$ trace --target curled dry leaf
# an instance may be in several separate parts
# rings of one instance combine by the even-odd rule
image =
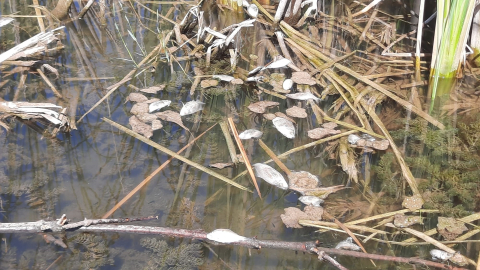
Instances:
[[[282,174],[273,168],[267,165],[259,163],[257,163],[252,165],[252,167],[254,167],[255,172],[255,176],[256,176],[264,180],[268,183],[277,187],[285,190],[288,189],[288,185]]]
[[[300,196],[298,200],[304,204],[306,205],[319,206],[325,201],[317,197],[313,196]]]
[[[353,244],[353,239],[350,237],[349,237],[345,240],[340,242],[336,245],[335,249],[347,250],[358,251],[362,249],[357,245],[354,242]]]
[[[183,116],[195,113],[202,110],[204,107],[205,103],[198,101],[193,100],[184,104],[180,112],[180,116]]]
[[[421,196],[421,195],[418,194],[410,197],[405,197],[402,203],[402,206],[412,211],[414,211],[422,208],[424,201]]]
[[[283,118],[295,124],[297,123],[294,120],[283,113],[281,112],[275,112],[275,116]]]
[[[448,241],[454,240],[457,236],[468,230],[464,223],[453,218],[440,217],[438,218],[437,231]]]
[[[159,91],[163,90],[165,87],[165,85],[161,85],[157,86],[154,86],[139,90],[140,91],[146,93],[155,94]]]
[[[158,130],[162,128],[163,128],[163,126],[160,120],[156,119],[157,120],[153,120],[152,123],[152,129],[153,131]]]
[[[144,114],[148,113],[149,109],[149,104],[145,103],[137,103],[135,104],[134,104],[130,112],[135,115]]]
[[[270,120],[270,121],[277,117],[275,114],[271,113],[266,113],[268,114],[264,114],[263,116],[266,120]]]
[[[300,92],[302,93],[288,94],[285,96],[287,97],[296,100],[307,100],[312,99],[316,102],[320,101],[320,99],[313,95],[314,94],[304,92]]]
[[[272,121],[276,129],[286,137],[291,139],[294,138],[295,138],[295,128],[292,122],[289,121],[281,117],[277,117],[272,120]]]
[[[394,225],[399,228],[403,228],[408,227],[415,224],[422,224],[422,220],[420,216],[409,216],[402,214],[396,214],[394,218]]]
[[[306,118],[308,116],[305,109],[295,106],[292,107],[286,110],[287,115],[292,117],[301,118]]]
[[[145,123],[150,123],[158,118],[157,117],[157,116],[153,114],[144,113],[142,114],[138,114],[137,117],[139,120]]]
[[[290,207],[284,209],[285,213],[280,216],[283,222],[287,228],[304,228],[297,222],[300,220],[312,220],[317,221],[322,219],[323,212],[323,208],[319,207],[311,206],[306,206],[302,212],[299,208]]]
[[[243,140],[250,139],[256,139],[260,138],[263,134],[264,133],[260,131],[255,129],[249,129],[244,131],[239,134],[239,138]]]
[[[249,105],[247,108],[251,111],[257,113],[265,113],[267,108],[277,106],[280,104],[278,102],[268,101],[261,101]]]
[[[166,110],[168,111],[160,112],[156,113],[155,115],[159,117],[160,119],[178,124],[178,125],[187,130],[190,130],[186,127],[185,127],[182,121],[180,114],[176,112],[170,110]]]
[[[133,131],[143,135],[148,138],[150,138],[152,135],[153,137],[153,131],[151,126],[146,124],[141,121],[135,116],[131,116],[129,119],[129,123],[131,126]]]
[[[297,172],[291,172],[288,176],[289,182],[289,186],[292,188],[310,189],[314,189],[318,187],[320,183],[320,180],[314,175],[308,172],[304,171],[301,171]]]
[[[168,106],[172,103],[171,102],[170,100],[160,100],[149,104],[149,111],[150,113],[158,111],[163,108]]]
[[[139,103],[144,102],[145,102],[149,99],[147,97],[140,93],[130,93],[128,97],[127,96],[126,101],[139,102]]]
[[[228,167],[230,167],[234,165],[233,163],[213,163],[215,164],[210,164],[209,167],[211,167],[221,169]]]
[[[247,240],[247,238],[239,235],[232,231],[228,229],[217,229],[207,234],[207,239],[221,243],[230,243],[243,241]]]
[[[296,83],[299,84],[309,85],[311,86],[316,84],[316,81],[312,78],[310,74],[306,72],[294,72],[293,71],[291,80]]]
[[[203,88],[207,88],[215,86],[216,86],[220,83],[216,80],[214,79],[210,80],[205,80],[201,81],[201,87]]]

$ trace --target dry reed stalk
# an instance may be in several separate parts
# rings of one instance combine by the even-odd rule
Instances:
[[[36,69],[36,70],[40,75],[42,78],[51,89],[56,96],[60,98],[64,98],[63,97],[58,91],[55,87],[45,75],[41,70],[42,69]]]
[[[234,137],[238,147],[244,160],[245,164],[254,184],[260,198],[261,200],[262,198],[261,193],[254,173],[249,160],[242,143],[238,135],[238,133],[235,125],[232,118],[230,117],[229,116],[228,121],[229,125]]]
[[[40,30],[43,34],[45,31],[45,26],[42,16],[43,18],[42,14],[41,9],[37,7],[35,7],[35,12],[37,16],[38,23],[40,28]],[[38,0],[34,0],[32,1],[34,6],[39,6],[39,4]]]
[[[299,220],[299,224],[303,226],[315,227],[319,226],[323,226],[323,228],[327,227],[332,228],[337,228],[341,227],[337,224],[333,222],[321,221],[303,220]],[[344,223],[345,224],[343,225],[351,230],[355,230],[369,232],[375,234],[380,234],[385,235],[389,234],[388,232],[376,229],[371,228],[366,226],[351,225],[351,224]]]
[[[291,171],[280,161],[272,150],[260,139],[259,140],[259,144],[262,148],[270,157],[287,175],[291,175]]]
[[[387,218],[395,216],[397,214],[402,214],[411,212],[414,213],[437,213],[440,211],[438,210],[433,210],[423,209],[414,211],[407,209],[404,209],[396,211],[381,214],[361,219],[353,221],[348,222],[345,224],[352,225],[369,222],[374,220]]]
[[[119,202],[110,210],[102,216],[102,219],[106,219],[110,216],[128,200],[136,193],[142,188],[156,175],[161,171],[172,161],[174,157],[170,157],[169,159],[162,164],[154,171],[148,176],[131,191]],[[190,146],[193,145],[194,142],[200,138],[215,126],[217,125],[215,124],[209,128],[192,140],[176,153],[179,155],[186,149]]]
[[[225,121],[221,121],[220,124],[221,129],[225,138],[231,159],[233,163],[237,164],[239,161],[237,157],[235,146],[229,132],[228,126],[226,122]]]

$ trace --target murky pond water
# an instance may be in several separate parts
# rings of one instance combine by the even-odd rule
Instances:
[[[195,75],[192,70],[206,63],[165,57],[160,53],[153,63],[145,64],[130,82],[122,85],[102,103],[77,123],[78,129],[52,137],[34,124],[18,120],[10,123],[11,131],[0,133],[0,223],[58,219],[63,214],[73,221],[101,218],[142,181],[169,159],[167,155],[101,120],[105,117],[129,128],[130,112],[135,103],[127,100],[129,94],[139,89],[162,85],[163,90],[145,96],[172,101],[169,110],[179,112],[185,102],[201,99],[206,105],[201,113],[182,117],[186,130],[175,123],[163,121],[163,128],[154,132],[151,140],[175,152],[213,125],[211,129],[182,154],[192,161],[204,165],[231,162],[226,139],[218,123],[232,117],[239,132],[253,127],[264,132],[262,140],[277,155],[314,141],[306,136],[307,131],[319,126],[315,114],[305,103],[258,93],[254,87],[224,85],[208,91],[198,87],[190,94]],[[82,19],[67,23],[60,38],[64,47],[60,53],[45,57],[44,61],[59,71],[57,79],[53,71],[47,75],[64,98],[57,98],[36,71],[9,74],[12,68],[0,69],[1,80],[0,97],[8,101],[49,102],[68,108],[67,115],[77,119],[95,105],[107,92],[108,87],[118,82],[144,58],[173,27],[169,20],[180,21],[188,9],[186,4],[173,5],[155,3],[135,4],[133,10],[131,2],[111,1],[103,18],[97,6]],[[46,243],[41,234],[3,234],[0,246],[0,269],[312,269],[335,269],[330,264],[319,261],[315,255],[275,249],[251,250],[243,247],[211,245],[194,240],[112,233],[66,233],[53,235],[68,245],[67,249]],[[241,235],[266,240],[293,241],[320,241],[324,247],[333,247],[348,236],[340,232],[318,232],[310,228],[294,229],[285,227],[280,217],[287,207],[302,208],[298,193],[275,188],[258,178],[260,194],[243,191],[174,158],[139,191],[109,217],[138,217],[157,216],[159,218],[135,224],[211,231],[220,228],[227,228]],[[350,220],[400,209],[393,201],[403,194],[398,169],[391,166],[392,159],[381,159],[377,154],[363,153],[358,159],[359,174],[378,193],[370,194],[353,185],[329,196],[326,205],[329,211]],[[350,182],[331,150],[337,145],[326,143],[290,154],[283,162],[291,171],[307,171],[320,177],[323,186],[344,185]],[[294,105],[306,107],[309,117],[295,120],[298,137],[289,140],[279,133],[269,121],[245,108],[258,100],[276,101],[281,104],[268,112],[283,112]],[[16,18],[15,25],[0,28],[0,51],[39,33],[36,18]],[[429,258],[427,246],[403,247],[369,241],[364,247],[372,253]],[[374,265],[368,260],[337,256],[338,262],[351,269],[411,269],[412,266],[379,261]],[[256,53],[259,37],[252,29],[245,29],[239,39],[243,60]],[[251,163],[261,163],[270,159],[257,140],[245,140],[244,147]],[[220,29],[243,20],[243,15],[227,16],[213,12],[206,15],[211,27]],[[2,1],[0,5],[0,14],[33,14],[33,9],[20,1]],[[242,164],[216,171],[231,179],[243,172],[246,166]],[[370,176],[370,164],[376,164],[383,180],[389,178],[395,184],[387,185]],[[248,174],[235,178],[236,183],[255,191]],[[475,254],[477,247],[466,246],[459,249],[462,253]],[[328,98],[319,104],[327,110],[334,99]],[[414,171],[417,177],[430,174],[419,167]],[[246,60],[238,66],[246,71],[252,69]],[[419,227],[432,227],[429,220]],[[81,9],[75,2],[74,14]],[[409,237],[398,234],[399,241]],[[136,14],[142,15],[142,21],[137,20]],[[386,192],[388,199],[379,200]]]

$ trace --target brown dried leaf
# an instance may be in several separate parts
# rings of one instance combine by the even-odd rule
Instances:
[[[418,194],[410,197],[405,197],[402,203],[402,206],[412,211],[414,211],[422,208],[424,201],[421,196],[421,195]]]
[[[287,115],[292,117],[301,118],[306,118],[308,116],[305,109],[295,106],[292,107],[286,110]]]
[[[230,167],[234,165],[233,163],[214,163],[216,164],[211,164],[208,166],[215,168],[222,169],[228,167]]]
[[[178,125],[187,130],[190,130],[186,127],[185,127],[182,121],[180,114],[176,112],[169,110],[167,110],[167,111],[155,113],[155,115],[159,117],[160,119],[178,124]]]
[[[409,216],[402,214],[396,214],[394,218],[394,225],[399,228],[403,228],[408,227],[415,224],[422,224],[422,220],[420,216]]]
[[[230,81],[231,84],[236,85],[240,85],[244,84],[244,81],[242,79],[236,78],[238,79],[234,79]]]
[[[138,114],[137,117],[139,120],[145,123],[150,123],[158,118],[157,117],[157,116],[153,114],[145,113],[141,114]]]
[[[270,121],[274,119],[275,117],[276,119],[276,115],[271,113],[266,113],[268,114],[264,114],[263,116],[266,120],[270,120]]]
[[[201,81],[201,86],[202,88],[206,88],[216,86],[219,84],[219,81],[212,79],[208,80],[205,80]]]
[[[142,94],[138,93],[130,93],[128,97],[127,96],[126,101],[139,102],[139,103],[144,102],[145,102],[149,99],[147,97]]]
[[[311,86],[316,84],[316,81],[312,78],[310,74],[306,72],[293,72],[292,74],[292,78],[291,78],[294,82],[298,84],[302,84],[311,85]]]
[[[162,128],[163,128],[163,126],[161,121],[157,119],[158,120],[153,120],[152,123],[152,129],[153,131],[158,130]]]
[[[329,129],[323,128],[318,128],[308,131],[308,137],[312,139],[316,139],[317,140],[327,136],[328,135],[338,134],[341,132],[338,130]]]
[[[297,123],[294,120],[283,113],[281,112],[275,112],[275,114],[278,118],[279,117],[283,118],[295,124]]]
[[[265,113],[266,109],[267,108],[277,106],[280,104],[278,102],[268,101],[261,101],[249,105],[248,108],[250,110],[253,112],[258,113]]]
[[[304,212],[297,208],[291,207],[284,209],[285,213],[280,216],[283,222],[287,228],[304,228],[298,224],[298,220],[313,220],[317,221],[322,219],[323,211],[323,207],[306,206]]]
[[[163,90],[165,87],[165,85],[161,85],[157,86],[154,86],[139,90],[139,91],[147,93],[155,94],[159,91]]]
[[[332,129],[332,130],[336,128],[338,125],[334,122],[328,122],[321,125],[323,126],[323,127],[327,129]]]
[[[132,130],[137,133],[142,134],[146,137],[149,138],[153,135],[153,131],[151,126],[146,124],[141,121],[135,116],[131,116],[129,119],[129,123],[132,127]]]
[[[313,189],[317,188],[320,182],[318,178],[318,177],[305,171],[301,171],[299,172],[291,172],[288,176],[290,189],[291,188]]]
[[[453,218],[439,217],[438,218],[437,231],[448,241],[454,240],[457,236],[468,230],[464,223]]]
[[[144,103],[151,104],[152,103],[161,100],[158,98],[152,98],[148,100]]]
[[[145,114],[149,112],[149,104],[145,103],[138,103],[134,104],[130,112],[134,115]]]

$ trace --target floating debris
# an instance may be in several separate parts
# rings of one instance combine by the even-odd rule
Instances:
[[[252,167],[254,167],[256,176],[264,180],[268,183],[277,187],[285,190],[288,189],[288,185],[282,174],[273,168],[267,165],[261,163],[257,163],[252,165]]]
[[[415,211],[422,208],[424,201],[419,193],[410,197],[405,197],[402,203],[402,206],[412,211]]]
[[[444,237],[447,241],[451,241],[453,240],[463,233],[463,232],[468,230],[468,229],[463,222],[451,217],[438,217],[437,229],[438,233]]]
[[[183,116],[195,113],[202,110],[204,107],[205,103],[198,101],[192,100],[194,101],[190,101],[184,104],[180,112],[180,116]]]
[[[335,248],[336,249],[346,250],[357,251],[361,250],[361,248],[359,246],[354,243],[353,244],[353,239],[350,237],[347,238],[347,239],[338,243]]]
[[[295,106],[292,107],[286,110],[287,115],[292,117],[301,118],[307,118],[308,115],[307,114],[305,109]]]
[[[130,113],[134,115],[144,114],[149,112],[149,104],[145,103],[141,102],[143,103],[137,103],[133,105],[131,110]]]
[[[181,117],[182,116],[178,113],[170,110],[166,110],[168,111],[160,112],[156,113],[155,115],[159,117],[160,119],[178,124],[178,125],[187,130],[189,130],[183,123]]]
[[[281,117],[277,117],[272,120],[272,121],[276,129],[286,137],[291,139],[295,138],[295,128],[292,122],[289,121]]]
[[[278,102],[268,101],[261,101],[249,105],[247,108],[251,111],[257,113],[265,113],[267,108],[268,108],[280,105],[279,104]]]
[[[213,163],[215,164],[210,164],[209,167],[217,168],[218,169],[222,169],[228,167],[230,167],[234,165],[234,163]]]
[[[293,71],[291,80],[296,83],[299,84],[309,85],[312,86],[316,84],[316,82],[309,73],[305,72],[294,72]]]
[[[163,108],[168,106],[172,103],[171,102],[170,100],[160,100],[152,103],[150,103],[149,107],[149,111],[150,113],[158,111]]]
[[[282,85],[284,90],[290,90],[293,86],[293,80],[289,79],[288,79],[284,80],[284,81]]]
[[[316,188],[320,185],[320,181],[317,176],[305,171],[301,171],[297,172],[291,172],[288,176],[290,188],[314,189]]]
[[[321,220],[323,215],[323,208],[314,206],[306,206],[302,212],[299,208],[290,207],[284,209],[285,213],[280,216],[283,222],[287,228],[304,228],[297,222],[300,220],[312,220],[314,221]]]
[[[260,131],[255,129],[249,129],[244,131],[239,134],[239,138],[243,140],[250,139],[256,139],[260,138],[263,134],[264,133]]]
[[[149,99],[144,95],[139,93],[130,93],[128,97],[127,96],[126,101],[130,101],[139,103],[144,102],[145,102]]]
[[[131,116],[129,119],[129,123],[131,126],[133,131],[137,133],[142,134],[147,138],[151,138],[149,137],[153,136],[153,131],[151,126],[141,121],[135,116]]]
[[[298,200],[304,204],[306,205],[319,206],[325,201],[317,197],[313,196],[300,196]]]
[[[422,224],[422,218],[419,216],[409,216],[402,214],[396,214],[394,218],[394,220],[393,224],[397,227],[399,228],[403,228],[408,227],[415,224]]]
[[[361,139],[361,137],[355,134],[350,134],[348,137],[348,142],[351,144],[355,145],[357,141]]]
[[[228,229],[217,229],[207,234],[207,239],[221,243],[230,243],[243,241],[247,240],[247,238],[239,235],[232,231]]]
[[[304,92],[300,92],[302,93],[288,94],[287,93],[286,97],[297,100],[307,100],[312,99],[316,102],[318,102],[321,100],[312,94]]]
[[[445,251],[436,249],[432,249],[430,252],[431,257],[432,255],[432,260],[442,261],[446,261],[450,259],[454,254],[449,253]]]
[[[159,91],[163,90],[165,87],[165,85],[162,85],[158,86],[154,86],[147,88],[138,90],[145,93],[155,94]]]
[[[220,83],[218,82],[220,81],[213,79],[209,80],[205,80],[201,81],[201,84],[200,84],[202,88],[207,88],[216,86]]]

